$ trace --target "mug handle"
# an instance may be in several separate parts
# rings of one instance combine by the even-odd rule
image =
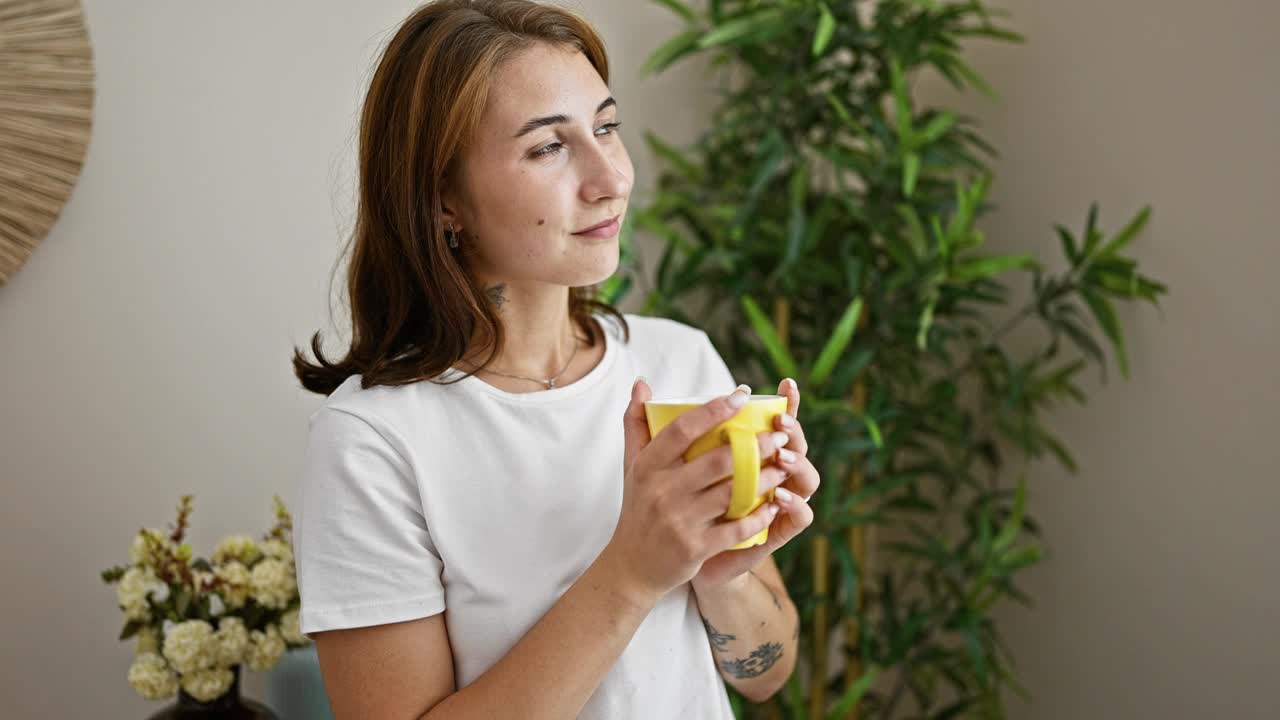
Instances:
[[[773,500],[772,490],[763,498],[758,498],[758,491],[761,461],[756,433],[751,427],[728,425],[726,429],[731,447],[734,464],[734,474],[730,504],[724,517],[731,520],[745,517],[762,504]]]

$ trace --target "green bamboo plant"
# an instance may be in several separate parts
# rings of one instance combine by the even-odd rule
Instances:
[[[681,16],[687,27],[652,53],[645,68],[654,73],[695,54],[707,54],[722,96],[709,127],[691,147],[678,148],[645,134],[663,166],[652,201],[631,211],[621,234],[624,270],[601,287],[601,297],[616,303],[634,287],[644,293],[644,311],[706,328],[739,379],[767,392],[783,377],[796,377],[803,394],[801,417],[824,485],[814,499],[815,523],[776,555],[802,619],[799,663],[784,691],[759,707],[730,692],[739,718],[1002,718],[1005,687],[1026,697],[992,614],[1004,599],[1032,604],[1014,580],[1042,556],[1039,528],[1026,508],[1027,479],[1034,461],[1047,456],[1076,472],[1073,455],[1044,423],[1056,401],[1086,402],[1076,379],[1092,360],[1106,382],[1107,344],[1126,379],[1129,360],[1114,304],[1127,300],[1157,301],[1167,288],[1143,274],[1124,252],[1150,216],[1146,207],[1113,235],[1102,230],[1093,205],[1079,235],[1056,225],[1062,258],[1043,263],[1031,254],[991,254],[976,223],[987,210],[994,149],[978,135],[974,119],[946,109],[922,107],[909,89],[919,72],[937,72],[958,89],[995,93],[963,58],[961,43],[972,37],[1021,43],[1022,37],[995,24],[1001,14],[979,1],[710,0],[700,8],[675,0],[655,0]],[[665,249],[649,284],[633,236],[636,231],[659,237]],[[1009,333],[1031,322],[1043,331],[1033,350],[1013,351]],[[1014,278],[1029,279],[1028,301],[1016,303],[1009,288]]]

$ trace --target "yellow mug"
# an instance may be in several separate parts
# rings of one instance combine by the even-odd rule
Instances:
[[[734,462],[731,499],[724,518],[732,521],[747,516],[763,503],[773,501],[773,489],[763,494],[758,492],[760,471],[764,463],[771,458],[760,458],[757,434],[774,430],[774,419],[787,410],[787,398],[780,395],[751,395],[747,404],[732,417],[718,424],[691,444],[684,454],[685,462],[691,461],[702,454],[723,445],[731,445]],[[720,395],[705,395],[645,401],[645,411],[651,438],[683,413],[703,405]],[[728,549],[742,549],[765,543],[768,535],[768,527],[759,533]]]

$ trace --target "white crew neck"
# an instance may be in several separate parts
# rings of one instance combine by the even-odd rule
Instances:
[[[461,374],[466,376],[446,386],[469,392],[481,393],[496,397],[508,402],[529,405],[553,404],[576,397],[589,390],[600,382],[610,371],[617,353],[616,342],[611,325],[601,313],[595,311],[592,315],[601,331],[602,340],[605,344],[605,350],[601,359],[587,374],[570,384],[542,390],[538,390],[525,393],[515,393],[503,390],[486,382],[473,374],[469,375],[455,367],[450,367],[440,378],[445,381],[450,381]]]

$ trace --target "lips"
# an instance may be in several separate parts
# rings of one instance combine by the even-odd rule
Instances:
[[[614,223],[618,220],[618,216],[614,216],[597,224],[576,231],[572,234],[584,234],[594,230],[606,227]]]

